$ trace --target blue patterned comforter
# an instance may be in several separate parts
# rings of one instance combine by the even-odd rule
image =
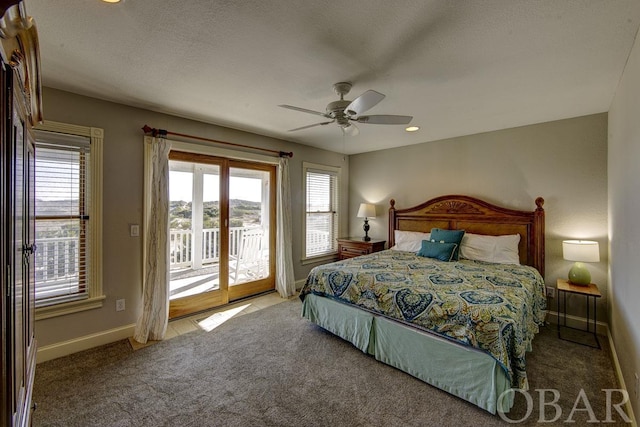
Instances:
[[[462,344],[483,350],[495,358],[507,372],[514,387],[528,389],[525,367],[525,353],[531,349],[531,341],[543,323],[546,313],[546,301],[543,278],[533,267],[519,265],[495,264],[478,261],[443,262],[418,256],[409,252],[387,250],[373,254],[315,267],[310,273],[300,295],[302,300],[310,293],[333,298],[412,325]]]

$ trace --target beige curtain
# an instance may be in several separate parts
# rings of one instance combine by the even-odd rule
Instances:
[[[136,325],[134,339],[141,343],[145,343],[149,340],[160,340],[164,338],[168,322],[169,298],[169,252],[168,247],[169,225],[168,217],[169,201],[169,172],[168,157],[171,143],[162,136],[157,138],[152,138],[149,146],[145,146],[145,157],[147,173],[147,185],[145,241],[145,266],[143,287],[142,312]]]
[[[294,295],[296,291],[292,257],[292,223],[289,168],[289,159],[282,157],[279,162],[278,172],[277,211],[276,262],[276,289],[283,298]]]

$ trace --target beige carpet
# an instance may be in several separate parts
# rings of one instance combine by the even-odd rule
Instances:
[[[371,358],[347,343],[300,318],[300,301],[292,300],[230,320],[210,332],[199,331],[180,336],[134,352],[126,340],[37,365],[34,395],[38,408],[34,415],[34,426],[400,426],[490,426],[509,425],[506,421]],[[603,351],[556,339],[555,329],[544,328],[534,341],[534,352],[527,355],[531,389],[557,389],[561,395],[558,401],[562,414],[558,421],[543,425],[564,425],[582,389],[597,419],[603,421],[606,415],[605,394],[600,390],[617,388],[606,339],[602,339]],[[510,418],[523,420],[519,425],[538,425],[540,407],[538,394],[532,391],[533,405],[527,418],[527,401],[519,394]],[[574,425],[585,426],[590,414],[581,400],[573,414]],[[548,421],[556,416],[555,406],[543,407],[543,415]],[[606,425],[626,425],[614,409],[612,415],[615,422]],[[620,396],[613,394],[614,403]]]

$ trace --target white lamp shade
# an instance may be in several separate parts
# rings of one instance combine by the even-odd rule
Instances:
[[[599,245],[597,241],[577,240],[567,240],[563,242],[563,257],[565,260],[582,262],[600,262],[599,249]]]
[[[375,205],[371,204],[363,203],[361,203],[358,210],[357,217],[364,218],[375,218]]]

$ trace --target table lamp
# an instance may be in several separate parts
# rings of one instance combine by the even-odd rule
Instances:
[[[563,259],[571,261],[575,261],[569,272],[568,278],[570,283],[583,286],[588,286],[591,282],[591,275],[584,262],[600,262],[599,251],[599,245],[597,241],[577,240],[566,240],[562,242],[563,244]]]
[[[372,239],[368,236],[368,232],[370,228],[368,222],[368,218],[375,218],[375,207],[373,204],[361,203],[358,210],[357,217],[364,218],[364,223],[363,228],[365,232],[364,241],[369,241]]]

